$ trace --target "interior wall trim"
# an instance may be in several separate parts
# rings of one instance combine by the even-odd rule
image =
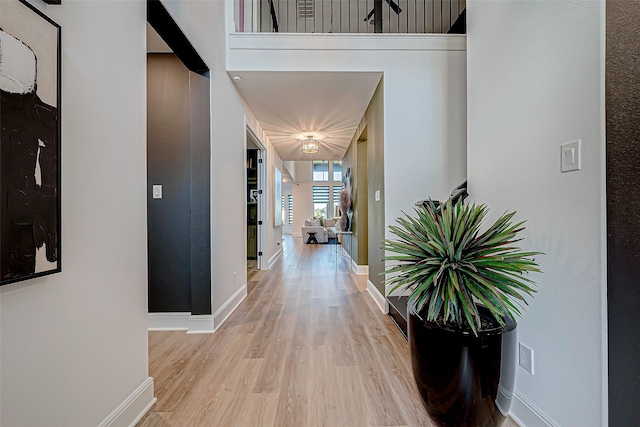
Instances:
[[[559,424],[552,420],[551,418],[521,395],[514,391],[509,415],[522,427],[560,427]]]
[[[213,327],[214,331],[217,331],[227,319],[246,297],[247,295],[247,288],[246,283],[236,291],[213,315]]]
[[[139,386],[98,425],[98,427],[131,427],[135,426],[156,402],[157,400],[154,396],[154,381],[152,377],[147,377],[147,379]]]
[[[187,334],[210,333],[214,333],[214,316],[210,314],[206,315],[193,315],[189,312],[165,312],[161,313],[148,313],[148,331],[187,331]]]
[[[372,298],[376,304],[384,314],[388,314],[389,311],[388,302],[384,296],[380,292],[370,280],[367,280],[367,291]]]
[[[188,329],[187,334],[192,334],[211,333],[215,332],[214,325],[214,316],[210,314],[208,315],[190,315],[188,318]]]
[[[279,248],[279,249],[273,256],[269,258],[268,265],[267,269],[271,269],[272,267],[278,259],[282,256],[283,252],[282,247]]]
[[[148,331],[178,331],[182,330],[189,331],[189,317],[191,317],[191,312],[164,312],[160,313],[148,313]]]
[[[369,266],[367,265],[359,265],[353,260],[351,260],[351,264],[352,270],[355,274],[362,275],[368,275],[369,273]]]
[[[330,50],[356,50],[360,51],[367,50],[420,51],[467,51],[467,39],[466,34],[375,34],[368,33],[334,34],[308,33],[268,33],[229,33],[228,47],[231,52],[238,51],[277,50],[319,50],[323,51]]]

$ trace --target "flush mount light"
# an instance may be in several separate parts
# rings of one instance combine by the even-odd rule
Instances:
[[[234,77],[233,75],[233,80],[236,81],[241,81],[242,79],[242,77],[237,75],[235,75]]]
[[[313,139],[312,135],[310,135],[301,141],[301,144],[302,152],[306,154],[314,154],[318,152],[319,145],[319,141],[317,139]]]

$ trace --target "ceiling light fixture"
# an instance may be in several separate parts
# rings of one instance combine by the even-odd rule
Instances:
[[[319,146],[319,142],[317,139],[313,139],[313,135],[309,135],[306,137],[307,138],[302,140],[301,144],[302,152],[306,154],[314,154],[318,152]]]

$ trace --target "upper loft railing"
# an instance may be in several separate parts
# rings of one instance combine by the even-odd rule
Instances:
[[[403,34],[465,32],[464,12],[467,0],[236,0],[236,32],[324,33],[405,33]]]

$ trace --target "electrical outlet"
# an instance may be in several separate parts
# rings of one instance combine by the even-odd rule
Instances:
[[[519,345],[519,365],[527,371],[533,375],[534,373],[534,351],[521,343]]]

